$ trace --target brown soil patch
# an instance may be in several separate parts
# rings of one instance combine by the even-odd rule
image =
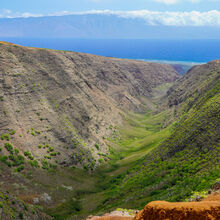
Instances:
[[[39,195],[20,195],[17,197],[26,203],[33,204],[34,197],[35,198],[39,198]]]
[[[187,202],[171,203],[163,201],[155,201],[150,203],[146,206],[145,206],[144,210],[140,211],[135,218],[135,220],[220,220],[220,194],[218,193],[214,193],[201,202]]]
[[[219,201],[220,203],[220,191],[216,192],[213,193],[203,200],[204,201]]]
[[[93,220],[130,220],[135,219],[133,217],[129,217],[117,216],[104,216],[102,217],[94,217],[90,219]]]

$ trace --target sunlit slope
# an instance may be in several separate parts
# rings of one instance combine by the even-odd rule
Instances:
[[[198,86],[190,96],[185,96],[176,106],[181,117],[174,125],[174,129],[171,135],[167,139],[151,152],[143,159],[139,161],[135,167],[130,169],[123,175],[118,176],[114,180],[115,185],[110,187],[108,194],[109,198],[104,205],[106,207],[117,206],[137,208],[142,208],[147,202],[155,200],[180,201],[186,199],[195,191],[200,191],[207,190],[214,181],[220,177],[219,161],[220,159],[220,97],[220,65],[217,61],[205,66],[198,67],[197,71],[193,73],[201,76],[195,76],[192,72],[177,83],[177,87],[184,89],[182,85],[188,81],[192,87],[196,84]],[[189,81],[189,78],[194,78],[197,77],[197,81]],[[210,77],[203,77],[205,75]],[[184,91],[187,93],[190,91]]]

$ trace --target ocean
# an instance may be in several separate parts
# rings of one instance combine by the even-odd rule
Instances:
[[[87,53],[109,57],[125,58],[130,59],[146,60],[146,61],[182,64],[193,65],[201,63],[205,63],[215,59],[220,59],[220,40],[165,40],[131,39],[60,39],[52,38],[54,39],[36,38],[0,38],[0,40],[22,45],[27,46],[64,50]]]

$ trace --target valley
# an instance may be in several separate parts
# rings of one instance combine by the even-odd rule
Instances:
[[[202,193],[207,191],[213,183],[219,179],[220,110],[220,64],[219,60],[193,67],[185,76],[180,77],[173,67],[169,65],[102,57],[87,54],[23,47],[7,43],[0,42],[0,78],[1,82],[0,93],[1,158],[0,184],[1,190],[8,191],[25,202],[32,205],[48,215],[45,219],[52,217],[56,219],[84,219],[89,215],[102,214],[117,208],[136,209],[140,210],[149,202],[156,200],[177,201],[184,201],[192,196],[196,192]],[[24,215],[28,215],[24,209]]]

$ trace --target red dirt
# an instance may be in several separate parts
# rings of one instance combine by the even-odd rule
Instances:
[[[220,220],[220,193],[214,193],[202,201],[200,202],[187,202],[171,203],[163,201],[156,201],[152,202],[145,206],[143,210],[139,212],[135,218],[135,220]]]
[[[129,217],[117,216],[104,216],[102,217],[94,217],[90,219],[93,220],[130,220],[135,219],[133,217]]]

